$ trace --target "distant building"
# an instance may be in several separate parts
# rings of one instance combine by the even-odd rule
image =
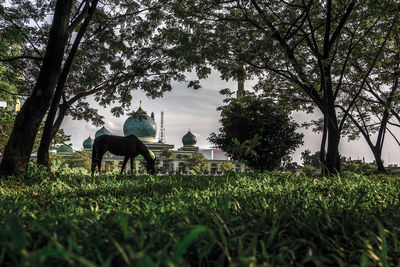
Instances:
[[[211,160],[217,160],[228,161],[230,160],[228,154],[220,149],[214,148],[210,148],[212,149],[200,149],[199,152],[200,152],[204,155],[206,159]]]
[[[138,137],[146,146],[150,150],[154,153],[158,162],[158,168],[168,173],[187,173],[188,160],[195,151],[202,153],[209,162],[208,173],[213,174],[222,173],[220,164],[229,160],[228,154],[219,149],[198,149],[196,136],[189,130],[182,138],[182,147],[174,150],[174,145],[170,144],[166,144],[161,141],[156,142],[155,138],[157,126],[154,117],[153,112],[150,117],[140,106],[137,111],[132,113],[125,122],[122,129],[125,136],[134,135]],[[104,170],[106,165],[111,163],[115,166],[122,167],[123,156],[117,156],[107,152],[103,157],[102,166]],[[82,144],[84,150],[91,154],[94,139],[89,136]],[[134,172],[141,172],[144,159],[140,154],[134,161]],[[104,126],[95,133],[95,137],[103,135],[111,135],[111,132]],[[164,159],[162,155],[165,149],[171,150],[174,154],[173,159]],[[236,163],[236,171],[242,172],[249,170],[242,164]],[[72,151],[65,152],[66,149],[60,147],[60,151],[56,150],[58,154],[63,155],[72,154]],[[130,163],[125,167],[130,170]]]

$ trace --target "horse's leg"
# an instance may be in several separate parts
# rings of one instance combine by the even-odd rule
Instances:
[[[91,167],[91,176],[93,177],[96,167],[97,159],[97,151],[96,144],[94,144],[92,148],[92,153],[91,160],[92,158]]]
[[[133,172],[134,168],[133,170],[134,164],[134,158],[132,157],[130,157],[130,164],[131,170],[131,174],[133,174]]]
[[[91,170],[91,174],[93,177],[96,168],[97,162],[98,161],[94,161],[96,160],[92,158]]]
[[[106,151],[102,151],[98,153],[98,157],[96,161],[97,161],[97,164],[99,172],[101,173],[101,165],[102,159]]]
[[[129,158],[128,156],[125,156],[124,159],[121,170],[120,174],[122,174],[124,170],[126,165]]]

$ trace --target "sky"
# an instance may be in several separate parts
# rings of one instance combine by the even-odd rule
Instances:
[[[219,126],[219,119],[220,112],[215,109],[223,104],[224,96],[218,94],[220,90],[226,88],[236,91],[237,87],[237,81],[225,81],[220,79],[218,72],[213,71],[208,79],[200,81],[202,88],[195,90],[188,88],[186,83],[173,83],[172,91],[165,93],[162,98],[153,99],[146,97],[142,91],[133,91],[132,111],[136,111],[142,101],[142,108],[149,114],[154,111],[157,130],[156,140],[159,140],[161,111],[164,111],[164,123],[166,143],[175,145],[175,149],[182,147],[182,138],[189,130],[197,136],[197,145],[201,148],[210,148],[212,145],[207,139],[212,132],[218,132]],[[61,126],[71,138],[72,147],[77,150],[82,149],[82,144],[85,139],[89,137],[94,138],[95,132],[102,127],[97,127],[85,121],[77,121],[67,117]],[[361,140],[348,143],[346,138],[342,138],[340,145],[340,153],[345,156],[354,159],[365,159],[366,162],[372,162],[374,158],[366,142]],[[313,133],[311,129],[299,129],[305,136],[303,140],[304,144],[292,155],[293,160],[301,164],[301,154],[306,148],[314,152],[319,151],[321,139],[321,134]],[[124,123],[128,116],[114,117],[110,111],[111,107],[106,109],[99,107],[99,113],[105,117],[105,127],[111,131],[113,135],[123,135],[122,128]],[[400,149],[391,136],[387,135],[382,157],[386,165],[391,164],[400,164]],[[292,118],[299,123],[307,121],[320,116],[316,114],[306,114],[302,112],[298,112],[293,114]],[[255,81],[245,81],[245,89],[250,90]],[[98,106],[93,102],[93,106]],[[400,136],[399,131],[396,136]]]

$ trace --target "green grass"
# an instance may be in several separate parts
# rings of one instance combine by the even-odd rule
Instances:
[[[61,175],[49,177],[43,173],[30,172],[26,177],[4,179],[0,181],[0,266],[60,266],[64,265],[89,266],[190,266],[224,266],[289,265],[293,264],[322,266],[331,265],[391,266],[400,264],[400,176],[369,176],[350,174],[329,178],[298,177],[288,173],[252,174],[217,176],[127,176],[106,175],[93,177],[80,175]]]

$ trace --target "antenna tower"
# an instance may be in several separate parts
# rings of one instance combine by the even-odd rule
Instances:
[[[160,136],[159,138],[162,143],[165,143],[165,135],[164,120],[164,113],[165,112],[161,111],[161,121],[160,132]]]

